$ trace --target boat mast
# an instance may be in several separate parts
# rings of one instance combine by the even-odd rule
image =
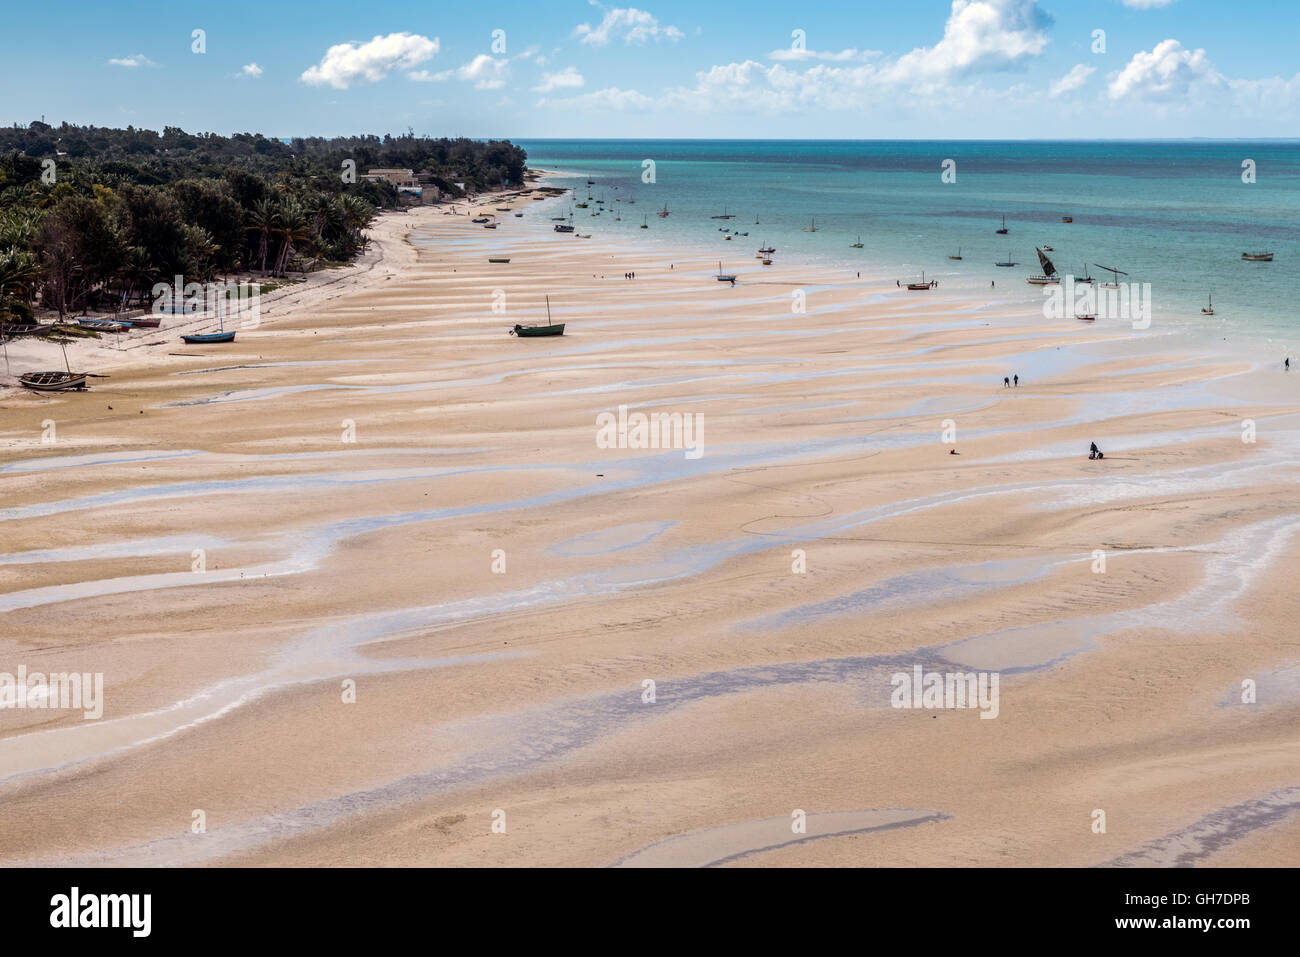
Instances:
[[[548,319],[548,326],[552,325],[551,324],[551,313],[549,303],[549,296],[547,293],[546,297],[546,303]]]

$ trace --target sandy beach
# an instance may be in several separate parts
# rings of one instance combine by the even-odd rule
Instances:
[[[1297,380],[1248,356],[1108,323],[1091,325],[938,289],[908,293],[890,276],[732,258],[739,281],[718,283],[713,253],[653,250],[553,233],[550,204],[514,200],[493,231],[431,206],[381,217],[359,262],[268,296],[258,324],[226,346],[184,346],[177,325],[69,346],[73,367],[105,375],[85,392],[42,397],[6,384],[0,395],[0,671],[102,673],[103,717],[63,708],[0,709],[0,860],[6,865],[897,866],[1300,865],[1300,653],[1293,630],[1300,523]],[[894,707],[893,675],[921,672],[998,674],[998,710]],[[599,418],[621,410],[694,422],[693,447],[607,447]],[[12,372],[62,367],[52,342],[10,342]],[[511,325],[546,323],[546,296],[563,337],[508,336]]]

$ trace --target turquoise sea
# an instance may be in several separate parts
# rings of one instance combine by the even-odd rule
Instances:
[[[522,140],[532,166],[579,174],[580,180],[557,180],[557,185],[576,185],[579,201],[593,197],[589,210],[574,210],[579,231],[644,243],[715,249],[725,266],[751,266],[759,245],[777,246],[776,260],[840,264],[874,276],[939,278],[945,291],[985,290],[996,280],[998,295],[1025,302],[1043,295],[1023,279],[1039,270],[1035,246],[1053,246],[1050,256],[1060,272],[1107,277],[1095,263],[1127,271],[1126,282],[1150,283],[1154,327],[1287,343],[1300,342],[1300,309],[1297,302],[1300,256],[1300,141],[1007,142],[957,141]],[[1272,251],[1273,263],[1242,262],[1246,252]],[[1242,182],[1244,160],[1253,160],[1255,183]],[[643,182],[644,160],[653,160],[654,183]],[[954,161],[955,182],[942,181],[946,160]],[[600,197],[613,212],[589,217]],[[1211,292],[1216,316],[1199,316]],[[726,242],[721,227],[750,234]],[[654,214],[666,203],[672,215],[662,220]],[[994,267],[1009,255],[1017,268]],[[1004,214],[1009,235],[997,235]],[[815,219],[817,232],[802,231]]]

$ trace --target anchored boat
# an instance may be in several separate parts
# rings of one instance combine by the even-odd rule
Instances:
[[[1098,283],[1099,287],[1105,289],[1119,289],[1118,276],[1123,275],[1127,276],[1128,274],[1113,267],[1107,267],[1101,264],[1093,263],[1100,268],[1111,273],[1112,277],[1111,281]]]
[[[1274,254],[1271,252],[1249,253],[1243,252],[1241,257],[1244,261],[1267,262],[1273,261]]]
[[[1041,249],[1035,248],[1043,271],[1041,275],[1027,277],[1027,283],[1034,285],[1060,284],[1060,279],[1052,262]]]

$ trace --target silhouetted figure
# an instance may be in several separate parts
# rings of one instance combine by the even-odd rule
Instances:
[[[1009,387],[1010,387],[1010,381],[1009,377],[1004,376],[1004,388]]]
[[[1014,374],[1013,379],[1014,387],[1018,387],[1018,374]]]
[[[1288,356],[1284,361],[1284,371],[1289,372],[1290,362]]]

